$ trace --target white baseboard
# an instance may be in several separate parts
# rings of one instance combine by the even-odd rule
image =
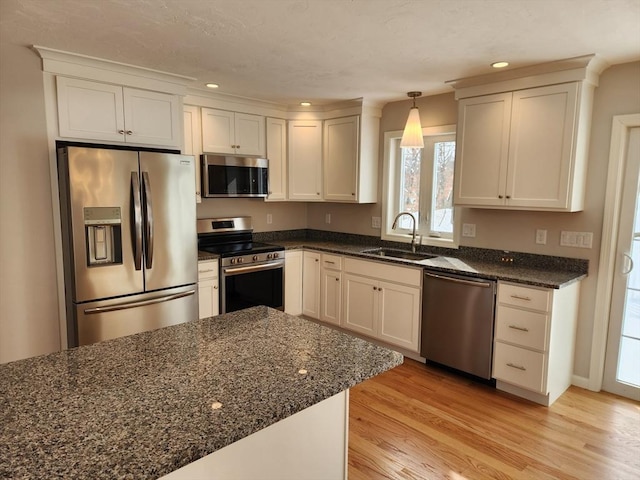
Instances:
[[[582,388],[590,390],[592,390],[590,387],[590,380],[588,377],[584,377],[580,376],[574,374],[572,377],[572,385]]]

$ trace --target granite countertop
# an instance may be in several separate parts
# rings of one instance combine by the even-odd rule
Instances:
[[[586,277],[586,273],[567,269],[546,267],[542,268],[535,268],[531,266],[507,264],[502,264],[481,258],[461,258],[449,256],[437,256],[430,259],[417,261],[386,257],[364,253],[362,251],[374,248],[369,244],[345,243],[323,240],[302,240],[279,240],[274,242],[288,250],[306,248],[333,253],[349,255],[366,259],[430,269],[436,271],[461,274],[473,277],[507,281],[533,286],[557,289],[578,281]]]
[[[169,473],[295,413],[402,363],[402,355],[324,326],[265,307],[249,309],[11,363],[0,365],[0,478],[38,479],[43,478],[155,478]],[[222,402],[222,409],[211,409],[213,402]]]

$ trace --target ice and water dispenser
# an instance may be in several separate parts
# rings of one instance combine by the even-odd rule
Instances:
[[[87,262],[88,266],[99,266],[115,264],[122,264],[122,256],[121,211],[120,207],[85,207],[83,210],[84,215],[85,237],[87,252]]]

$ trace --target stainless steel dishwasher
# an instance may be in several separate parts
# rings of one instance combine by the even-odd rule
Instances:
[[[494,318],[496,287],[496,281],[424,270],[423,291],[421,347],[421,355],[430,361],[456,369],[487,380],[491,377]]]

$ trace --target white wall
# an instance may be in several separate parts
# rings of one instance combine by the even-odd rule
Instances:
[[[25,47],[13,45],[3,39],[0,43],[0,363],[52,352],[59,350],[58,306],[55,268],[52,207],[42,73],[39,55]]]

